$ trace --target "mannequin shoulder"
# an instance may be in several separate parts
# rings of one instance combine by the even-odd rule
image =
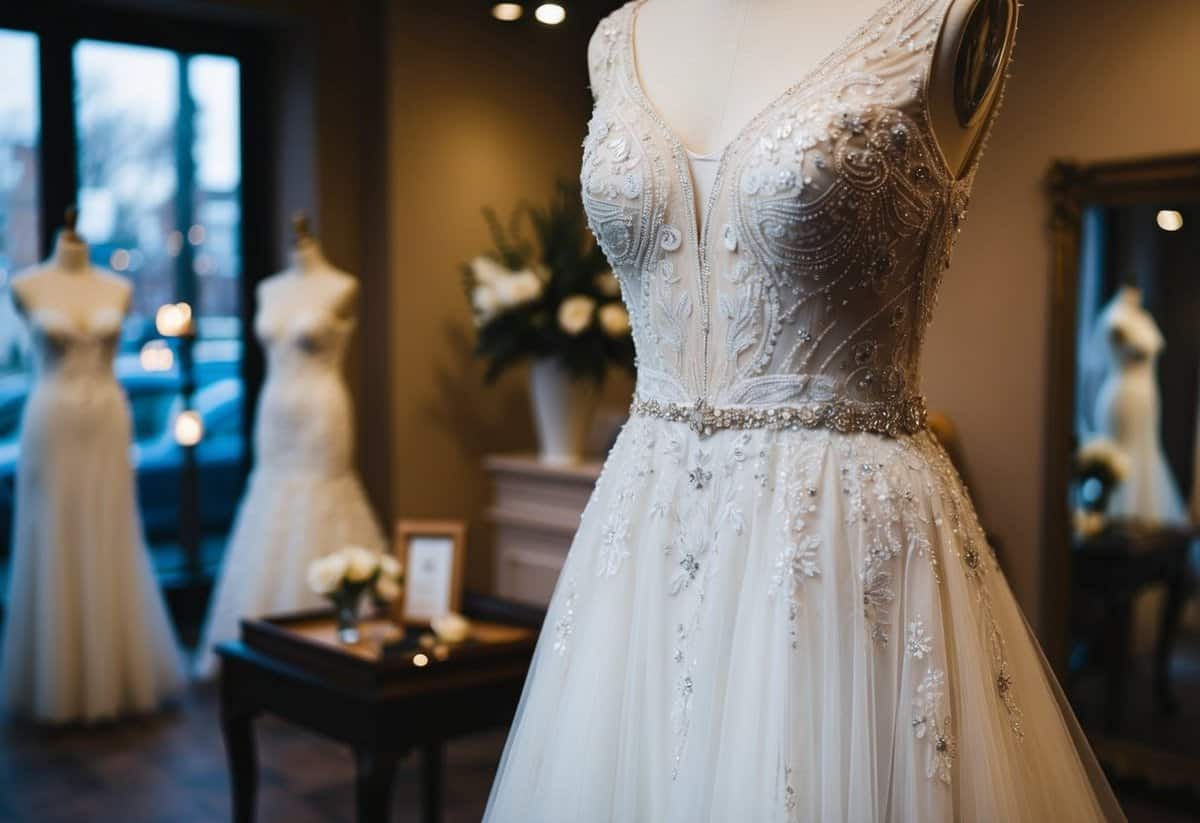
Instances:
[[[1019,0],[947,0],[940,32],[932,62],[927,90],[930,119],[951,165],[964,172],[976,155],[979,140],[1000,100],[1007,67],[1015,41],[1019,8]]]

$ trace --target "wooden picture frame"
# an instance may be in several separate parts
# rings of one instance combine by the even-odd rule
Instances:
[[[396,524],[394,550],[403,566],[405,576],[402,595],[395,604],[395,617],[403,623],[428,624],[431,619],[447,613],[461,611],[467,526],[464,521],[444,520],[401,519]]]

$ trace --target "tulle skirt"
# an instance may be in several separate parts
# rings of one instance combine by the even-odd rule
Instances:
[[[495,823],[548,821],[1086,821],[1121,819],[1121,813],[996,564],[957,475],[931,434],[896,439],[815,431],[722,431],[702,439],[682,424],[635,416],[625,427],[605,465],[559,580],[484,818]]]
[[[230,537],[211,604],[197,666],[201,677],[216,673],[215,644],[238,638],[240,619],[321,607],[326,602],[307,587],[307,568],[314,559],[351,544],[382,552],[386,542],[357,476],[350,470],[336,474],[290,467],[260,467],[252,473]]]
[[[0,691],[6,708],[15,714],[51,723],[100,721],[153,710],[180,688],[184,680],[182,659],[142,537],[129,456],[130,424],[127,403],[115,381],[73,381],[48,379],[36,388],[27,402],[22,423],[11,567],[0,669]]]

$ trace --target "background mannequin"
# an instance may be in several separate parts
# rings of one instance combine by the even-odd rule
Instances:
[[[256,331],[268,354],[268,367],[255,421],[255,466],[232,532],[210,610],[198,669],[205,675],[214,671],[213,645],[236,637],[240,617],[319,607],[323,599],[308,589],[307,568],[313,559],[351,544],[382,551],[386,544],[352,465],[353,434],[351,402],[341,376],[342,359],[353,328],[357,282],[352,276],[335,268],[324,257],[303,216],[295,220],[296,241],[290,268],[261,282]]]
[[[75,234],[73,210],[48,262],[13,278],[14,300],[31,324],[36,371],[22,417],[12,564],[0,675],[0,689],[9,710],[49,722],[95,721],[153,709],[182,684],[182,668],[169,619],[141,535],[130,462],[131,423],[128,403],[112,367],[132,289],[127,281],[89,265],[87,245]]]
[[[881,0],[841,0],[837,4],[812,0],[650,0],[638,9],[635,31],[636,61],[642,86],[664,120],[692,153],[716,156],[743,126],[774,99],[810,72],[881,7]],[[949,6],[935,57],[929,91],[932,125],[951,168],[961,169],[969,162],[982,136],[982,128],[998,98],[998,74],[1014,38],[1015,0],[948,0]],[[958,95],[977,100],[963,125],[955,109],[956,85],[960,81],[972,90]]]

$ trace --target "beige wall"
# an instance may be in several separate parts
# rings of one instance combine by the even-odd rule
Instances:
[[[1011,581],[1033,624],[1038,625],[1042,553],[1055,548],[1041,546],[1041,520],[1046,493],[1042,480],[1048,346],[1050,253],[1047,206],[1041,183],[1053,158],[1091,160],[1196,150],[1200,143],[1200,4],[1194,0],[1157,0],[1147,4],[1122,0],[1029,0],[1024,7],[1007,101],[977,179],[971,213],[943,291],[927,349],[925,385],[933,407],[949,411],[961,429],[970,470],[987,527],[1001,537]]]
[[[519,198],[542,201],[550,194],[556,177],[577,178],[581,143],[590,109],[585,57],[586,40],[594,21],[574,15],[569,26],[554,31],[530,22],[508,27],[489,19],[485,4],[455,1],[436,3],[391,3],[388,21],[388,106],[390,198],[387,241],[390,252],[390,325],[385,336],[372,341],[386,356],[391,406],[390,499],[395,517],[473,517],[475,524],[488,495],[479,460],[485,453],[533,448],[533,436],[522,374],[511,374],[493,387],[484,387],[479,366],[471,357],[472,327],[460,276],[460,264],[491,246],[480,208],[492,204],[504,218]],[[469,584],[486,585],[491,575],[478,531],[468,569]]]

